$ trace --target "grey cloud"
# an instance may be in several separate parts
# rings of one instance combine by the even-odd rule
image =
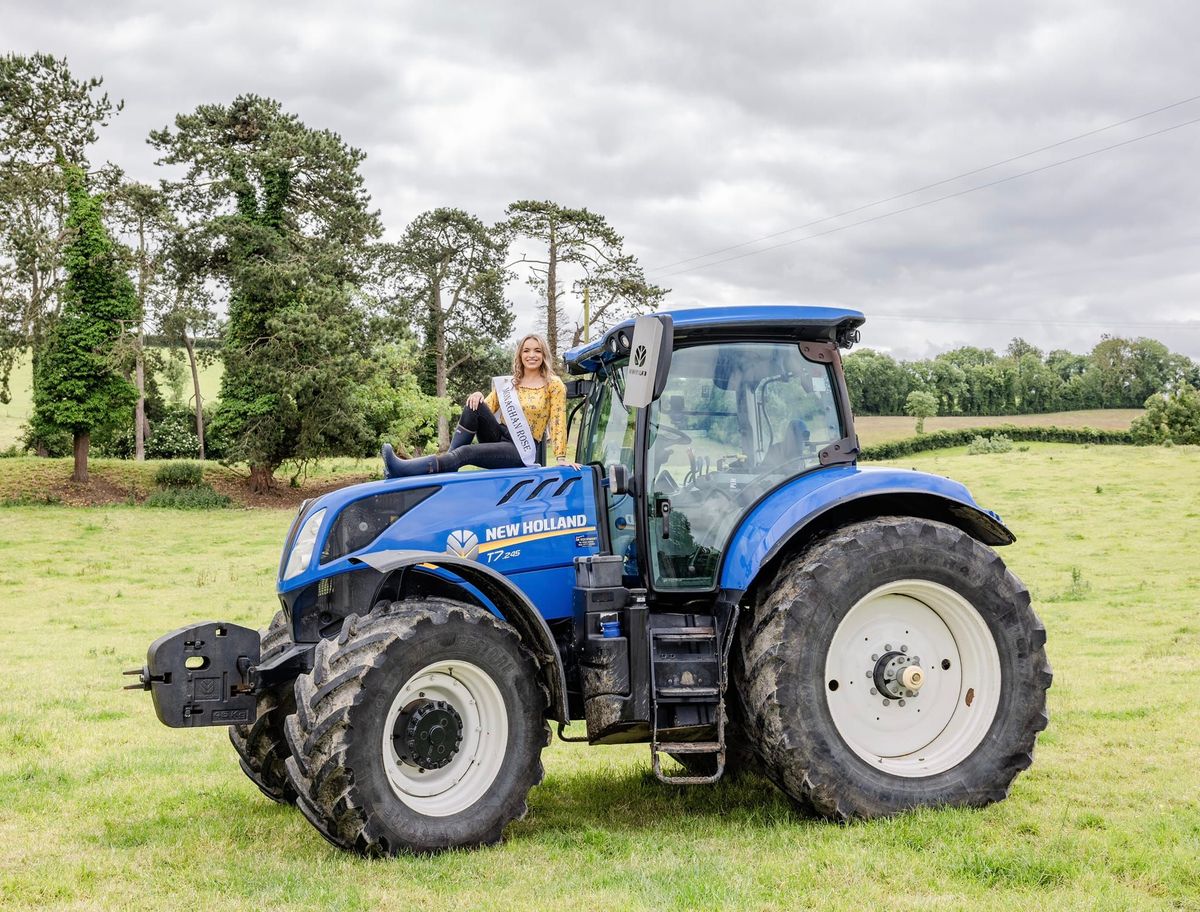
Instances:
[[[103,74],[109,91],[128,102],[97,150],[143,180],[157,178],[146,134],[202,102],[229,100],[243,91],[271,95],[312,125],[331,128],[367,153],[365,179],[392,237],[424,208],[454,204],[493,221],[514,198],[550,198],[604,213],[679,306],[744,301],[842,303],[881,315],[867,324],[869,342],[914,357],[960,342],[1000,348],[1018,333],[1042,347],[1089,348],[1104,331],[1157,336],[1179,350],[1200,358],[1200,283],[1192,218],[1200,188],[1192,161],[1200,125],[979,192],[757,255],[672,276],[667,264],[859,206],[1200,92],[1193,42],[1200,11],[1189,3],[1019,2],[1000,4],[850,2],[817,6],[756,2],[549,4],[514,3],[288,4],[286,11],[247,4],[45,3],[4,10],[9,50],[65,53],[79,74]],[[777,239],[802,237],[1198,116],[1199,103],[954,184]],[[533,298],[516,289],[522,321],[532,322]]]

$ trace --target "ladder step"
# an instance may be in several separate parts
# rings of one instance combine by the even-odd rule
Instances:
[[[675,627],[673,628],[658,628],[651,631],[653,638],[657,640],[675,641],[682,640],[693,640],[714,639],[716,630],[712,627]]]
[[[718,687],[684,686],[682,687],[669,687],[659,688],[656,692],[656,696],[661,699],[696,698],[708,698],[720,696]]]
[[[658,752],[666,752],[674,754],[699,754],[718,753],[721,748],[718,742],[661,742],[654,746]]]

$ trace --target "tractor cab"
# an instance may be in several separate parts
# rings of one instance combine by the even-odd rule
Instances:
[[[577,462],[599,466],[607,477],[602,486],[607,528],[612,554],[621,556],[624,583],[664,597],[714,590],[726,543],[742,516],[764,496],[788,480],[821,467],[854,462],[858,447],[837,348],[851,344],[864,317],[856,311],[808,307],[707,308],[642,317],[615,327],[597,341],[566,353],[569,370],[587,377],[572,384],[569,391],[583,400],[572,413],[572,423],[579,422]]]

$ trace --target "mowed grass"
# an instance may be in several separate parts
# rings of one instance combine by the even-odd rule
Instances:
[[[1004,425],[1031,426],[1086,427],[1111,430],[1127,430],[1134,419],[1144,414],[1144,409],[1098,409],[1024,415],[992,416],[944,416],[927,418],[925,424],[925,432]],[[907,416],[855,416],[855,429],[863,445],[867,446],[915,436],[915,419]]]
[[[366,861],[330,848],[294,809],[272,804],[243,776],[222,729],[170,730],[157,723],[146,694],[120,691],[119,670],[140,666],[151,638],[187,622],[209,618],[262,625],[273,611],[273,580],[289,511],[232,510],[196,515],[135,508],[0,508],[0,600],[6,621],[0,655],[0,908],[29,909],[811,909],[1192,909],[1200,907],[1200,562],[1200,450],[1034,445],[1022,452],[974,458],[949,450],[901,462],[968,482],[980,502],[1001,512],[1020,538],[1002,554],[1031,589],[1047,629],[1056,682],[1050,692],[1051,718],[1032,768],[1019,777],[1009,800],[982,810],[939,810],[844,826],[804,817],[772,786],[756,778],[688,790],[655,783],[645,745],[592,748],[555,742],[545,753],[547,780],[531,794],[529,814],[498,847],[431,857]]]
[[[18,442],[23,433],[23,429],[32,411],[32,374],[30,360],[27,353],[15,364],[10,379],[10,390],[11,400],[8,404],[0,403],[0,449],[5,449]],[[206,403],[217,400],[224,365],[218,360],[199,367],[201,393]],[[190,406],[192,396],[192,381],[190,369],[185,358],[182,363],[184,370],[183,403]],[[171,392],[161,372],[157,377],[163,397],[169,401]]]

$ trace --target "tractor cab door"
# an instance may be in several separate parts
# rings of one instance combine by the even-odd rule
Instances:
[[[786,480],[823,465],[822,452],[845,439],[847,426],[831,355],[812,361],[813,345],[792,341],[703,341],[676,349],[661,396],[645,408],[645,497],[641,507],[647,532],[648,585],[658,592],[714,589],[721,556],[741,517],[764,495]]]

